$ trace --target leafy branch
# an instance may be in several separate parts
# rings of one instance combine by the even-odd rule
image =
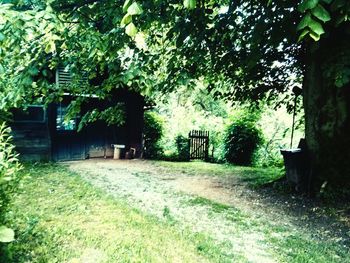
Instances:
[[[337,26],[344,22],[349,21],[350,10],[350,6],[347,0],[303,0],[298,6],[298,11],[304,15],[297,27],[297,31],[300,31],[298,42],[302,40],[307,36],[311,37],[315,41],[319,41],[321,36],[326,32],[324,28],[327,22],[333,21],[336,27]]]

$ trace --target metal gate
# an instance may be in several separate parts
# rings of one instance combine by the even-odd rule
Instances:
[[[199,159],[206,160],[208,159],[209,141],[209,131],[192,130],[189,134],[190,148],[190,159]]]

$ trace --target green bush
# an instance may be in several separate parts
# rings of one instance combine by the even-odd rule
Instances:
[[[186,137],[182,135],[178,135],[175,140],[176,145],[177,149],[177,160],[180,161],[189,161],[190,159],[189,139],[189,138]]]
[[[164,124],[162,118],[157,113],[153,112],[145,112],[144,117],[144,127],[143,131],[144,137],[144,157],[148,159],[156,159],[161,158],[163,154],[163,150],[160,143],[164,133]]]
[[[18,161],[17,156],[14,151],[14,147],[11,142],[12,138],[10,134],[10,129],[4,122],[0,124],[0,242],[10,242],[14,239],[14,234],[12,230],[4,226],[5,220],[5,214],[7,211],[11,198],[14,194],[19,181],[18,171],[22,168]]]
[[[224,163],[226,162],[225,157],[224,137],[225,133],[224,130],[220,130],[216,131],[215,130],[210,132],[209,147],[209,152],[208,161],[209,161],[213,163]]]
[[[224,140],[225,154],[225,158],[228,162],[233,163],[239,165],[251,165],[253,160],[254,152],[258,149],[259,145],[263,142],[263,136],[261,130],[257,128],[255,119],[247,117],[242,117],[236,120],[227,128]]]
[[[162,155],[161,160],[168,161],[174,161],[176,162],[189,161],[190,159],[189,151],[190,153],[189,144],[189,138],[182,135],[177,135],[176,137],[170,140],[164,148],[163,157]],[[162,141],[164,144],[164,137]]]
[[[267,168],[265,167],[277,167],[282,168],[284,165],[283,158],[280,152],[280,147],[274,142],[272,142],[268,141],[270,142],[265,142],[255,153],[253,159],[254,157],[254,166]]]

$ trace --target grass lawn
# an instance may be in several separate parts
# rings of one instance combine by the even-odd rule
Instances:
[[[26,167],[26,171],[31,175],[24,179],[19,193],[15,198],[9,220],[16,232],[17,241],[2,247],[0,261],[4,263],[15,262],[89,262],[93,263],[98,262],[197,262],[220,261],[220,252],[207,236],[177,231],[173,226],[141,213],[120,202],[115,201],[100,191],[95,189],[75,174],[68,171],[61,166],[49,164]]]
[[[132,181],[149,195],[154,190],[154,195],[177,201],[168,207],[158,205],[163,214],[161,219],[141,207],[146,203],[135,203],[135,199],[131,198],[133,191],[128,191],[130,197],[121,198],[107,194],[103,186],[110,187],[112,183],[102,174],[112,174],[113,162],[101,162],[105,169],[90,164],[99,174],[89,176],[101,177],[100,188],[89,183],[82,173],[78,174],[61,165],[55,164],[26,165],[25,171],[29,176],[25,177],[18,192],[15,196],[11,211],[8,216],[9,226],[16,230],[16,241],[0,248],[0,263],[49,262],[91,263],[100,262],[211,262],[309,262],[320,263],[337,262],[341,263],[350,262],[350,248],[335,240],[318,239],[307,232],[309,228],[297,229],[285,223],[284,218],[259,218],[237,208],[201,197],[177,192],[167,188],[167,182],[151,174],[163,171],[189,174],[190,177],[200,175],[228,177],[235,176],[246,181],[250,186],[258,187],[277,178],[280,174],[278,170],[270,169],[260,169],[193,162],[189,163],[152,162],[149,172],[144,165],[145,171],[128,172],[127,190],[133,186]],[[221,228],[213,231],[194,231],[195,225],[191,226],[191,221],[180,221],[186,219],[183,213],[179,215],[175,211],[192,212],[187,216],[196,218],[200,215],[209,219],[206,223],[219,222],[215,226]],[[216,230],[221,236],[226,234],[231,243],[219,242],[215,236]],[[115,186],[122,188],[123,181],[120,177]],[[263,259],[255,252],[264,252],[268,255]],[[115,170],[121,172],[128,170]]]

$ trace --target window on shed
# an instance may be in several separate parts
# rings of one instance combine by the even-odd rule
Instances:
[[[45,110],[43,106],[39,105],[32,105],[30,106],[29,106],[25,109],[14,109],[13,112],[13,118],[14,122],[30,122],[41,123],[45,122]]]
[[[72,131],[77,129],[77,118],[73,118],[69,120],[65,120],[65,115],[66,115],[68,111],[68,107],[66,106],[59,105],[57,108],[56,123],[56,130],[61,131]]]

